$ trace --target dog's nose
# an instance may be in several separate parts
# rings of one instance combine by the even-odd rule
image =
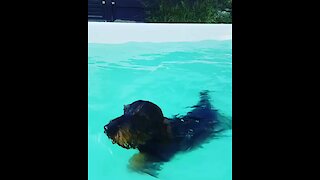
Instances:
[[[108,129],[108,126],[106,124],[104,127],[104,133],[106,133]]]

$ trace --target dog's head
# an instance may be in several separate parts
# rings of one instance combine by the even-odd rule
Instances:
[[[123,115],[112,120],[106,125],[104,127],[104,131],[107,136],[111,139],[113,143],[116,143],[122,147],[127,149],[134,148],[138,148],[139,146],[144,144],[148,141],[156,138],[157,137],[161,138],[165,136],[166,126],[164,122],[164,117],[162,112],[160,108],[156,105],[148,101],[139,100],[132,103],[124,106],[124,113]]]

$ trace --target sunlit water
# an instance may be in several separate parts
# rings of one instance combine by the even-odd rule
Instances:
[[[202,90],[211,90],[211,96],[214,107],[227,116],[232,117],[232,43],[229,39],[228,41],[209,41],[174,43],[137,43],[113,44],[89,44],[88,70],[89,86],[88,103],[89,117],[88,123],[89,155],[89,180],[140,180],[155,179],[154,177],[129,171],[127,167],[129,158],[138,150],[126,150],[112,143],[103,132],[103,126],[112,119],[123,114],[123,105],[140,99],[153,102],[159,106],[167,118],[177,114],[183,114],[191,110],[187,107],[196,104],[199,98],[198,94]],[[232,130],[225,132],[226,136],[212,140],[202,147],[191,152],[176,155],[171,161],[163,165],[159,175],[159,179],[168,180],[186,179],[191,180],[201,179],[206,180],[232,180]]]

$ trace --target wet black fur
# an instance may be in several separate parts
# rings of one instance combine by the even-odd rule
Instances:
[[[202,143],[216,136],[220,132],[231,128],[231,119],[223,116],[215,109],[211,105],[208,91],[204,91],[200,93],[200,100],[196,105],[192,107],[192,111],[183,116],[176,116],[172,118],[168,118],[164,117],[160,108],[156,105],[148,101],[139,100],[132,103],[132,104],[125,106],[123,115],[111,121],[106,125],[104,127],[106,135],[112,140],[114,136],[122,127],[129,127],[133,133],[139,131],[145,132],[151,136],[145,143],[136,147],[141,154],[134,157],[130,160],[131,166],[130,166],[133,170],[146,173],[156,177],[157,176],[157,172],[160,168],[161,163],[169,161],[177,152],[185,151],[193,149],[197,147]]]

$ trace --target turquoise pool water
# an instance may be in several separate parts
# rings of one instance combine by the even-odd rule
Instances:
[[[228,116],[232,116],[232,43],[230,39],[226,41],[210,41],[166,43],[140,43],[110,44],[88,44],[89,55],[88,60],[88,102],[88,145],[88,170],[89,180],[150,180],[155,178],[148,175],[131,172],[127,169],[128,160],[138,150],[126,150],[112,143],[103,132],[103,126],[112,119],[123,114],[123,105],[140,99],[152,101],[161,108],[166,117],[170,117],[175,114],[183,114],[189,111],[187,107],[197,104],[200,90],[211,90],[212,102],[216,109]],[[175,180],[179,179],[188,180],[232,180],[232,130],[226,132],[224,137],[212,140],[202,147],[191,152],[179,154],[169,162],[163,165],[158,178],[164,180]]]

